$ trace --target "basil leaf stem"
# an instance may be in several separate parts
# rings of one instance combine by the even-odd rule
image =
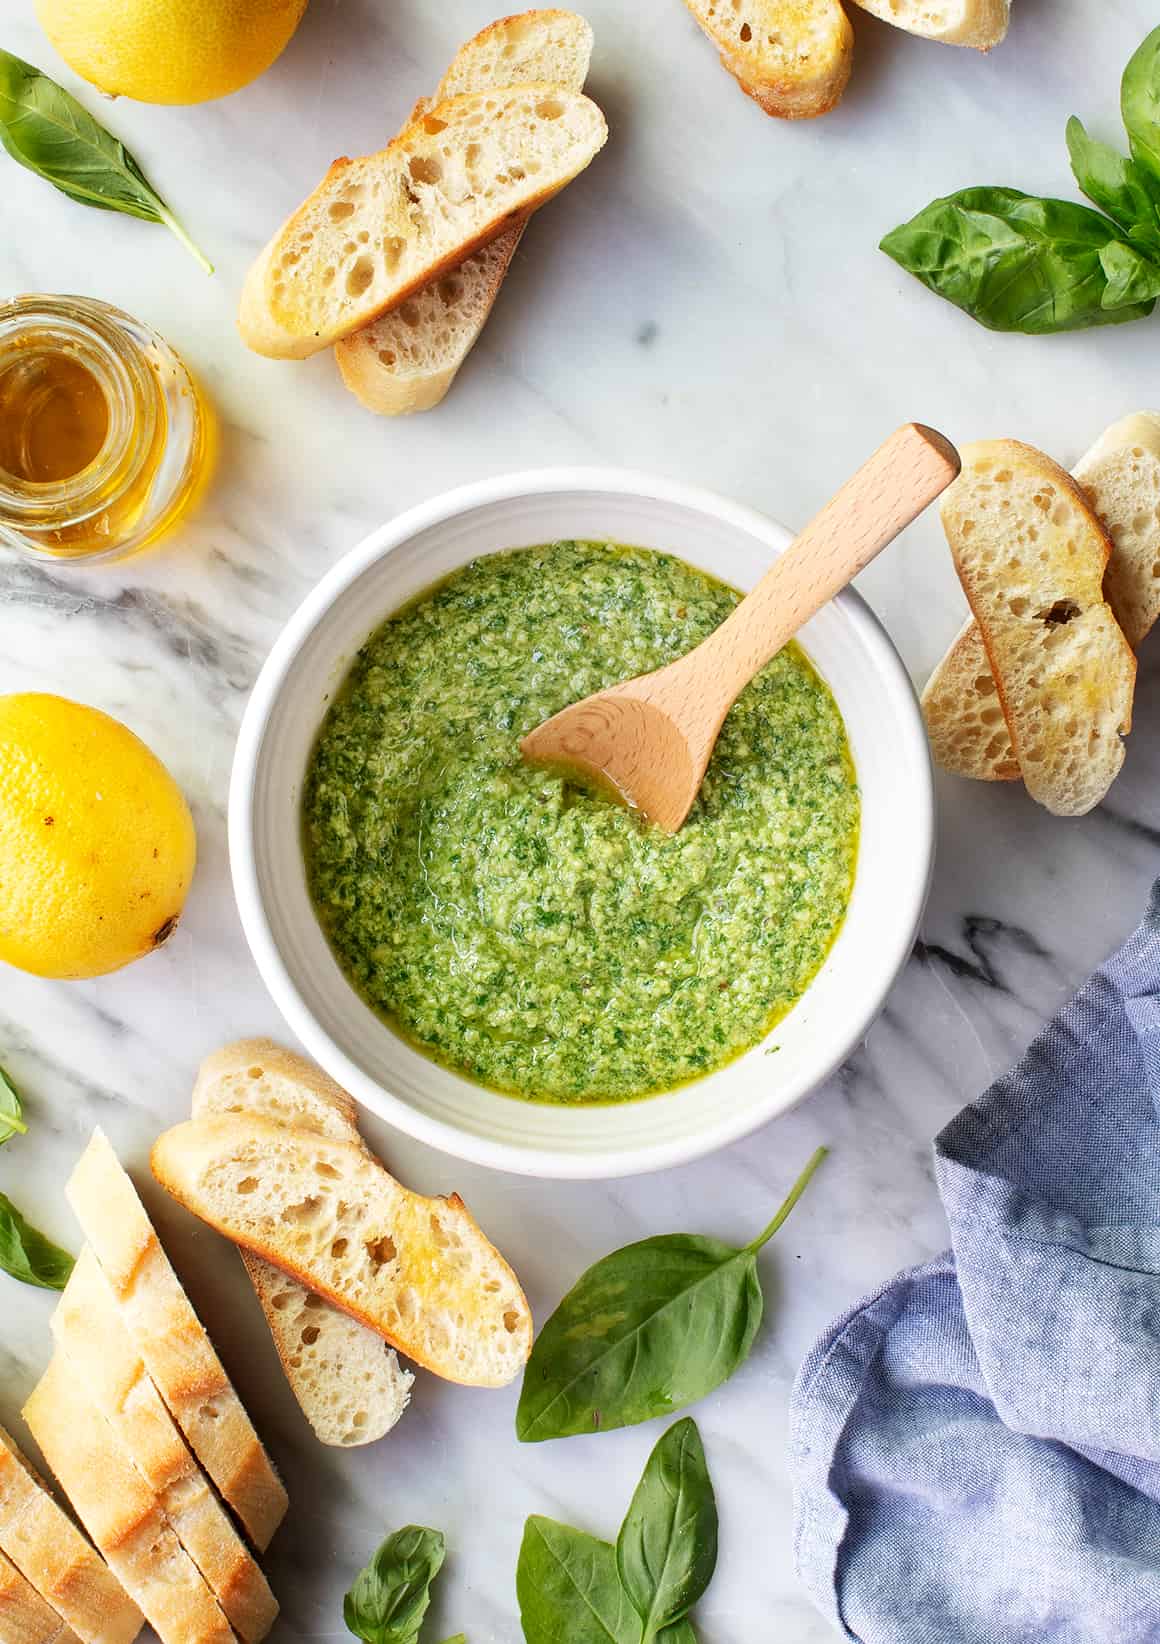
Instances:
[[[17,1134],[27,1134],[27,1126],[22,1117],[22,1107],[18,1094],[1,1067],[0,1070],[0,1147]]]
[[[64,1290],[75,1260],[28,1223],[8,1198],[0,1192],[0,1270],[29,1285],[52,1290]]]
[[[740,1249],[710,1238],[679,1234],[651,1238],[612,1253],[586,1271],[539,1333],[526,1369],[516,1417],[517,1438],[529,1442],[615,1429],[669,1414],[696,1402],[727,1380],[747,1358],[762,1320],[763,1300],[756,1255],[785,1222],[827,1150],[817,1150],[773,1220],[751,1244]]]
[[[652,1644],[664,1628],[682,1620],[707,1589],[717,1563],[718,1517],[713,1489],[698,1429],[690,1417],[669,1428],[654,1448],[620,1531],[616,1548],[617,1568],[622,1586],[642,1621],[642,1644]]]
[[[385,1539],[368,1565],[359,1574],[344,1601],[344,1621],[349,1631],[367,1644],[416,1644],[429,1604],[431,1587],[444,1562],[446,1550],[443,1534],[420,1526],[407,1526]]]
[[[77,202],[163,224],[170,229],[208,274],[214,269],[149,182],[136,159],[123,144],[97,122],[72,95],[33,65],[0,49],[0,142],[12,158]]]

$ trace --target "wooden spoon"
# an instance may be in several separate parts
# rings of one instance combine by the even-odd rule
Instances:
[[[842,488],[719,627],[689,654],[658,670],[597,693],[553,716],[522,739],[521,752],[531,762],[581,773],[673,833],[680,828],[696,798],[724,719],[740,692],[809,619],[859,573],[958,476],[959,453],[941,434],[918,423],[899,428]]]

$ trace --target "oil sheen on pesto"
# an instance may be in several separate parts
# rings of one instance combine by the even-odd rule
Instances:
[[[858,847],[859,797],[842,721],[832,697],[796,644],[786,648],[743,693],[726,721],[699,798],[681,832],[672,837],[625,809],[521,761],[518,738],[560,708],[602,687],[676,659],[716,627],[738,600],[735,592],[668,554],[598,543],[565,541],[478,559],[384,622],[365,644],[324,722],[310,765],[304,799],[305,845],[312,896],[339,963],[362,996],[420,1049],[484,1085],[537,1100],[571,1103],[621,1100],[667,1089],[713,1070],[755,1044],[793,1006],[822,964],[846,912]]]

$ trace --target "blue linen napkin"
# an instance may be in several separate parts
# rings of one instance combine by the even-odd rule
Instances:
[[[900,1275],[838,1321],[816,1345],[798,1376],[792,1412],[796,1563],[817,1605],[848,1639],[880,1644],[1160,1644],[1160,880],[1143,924],[1036,1040],[1022,1062],[947,1126],[935,1141],[936,1177],[951,1229],[952,1252]]]

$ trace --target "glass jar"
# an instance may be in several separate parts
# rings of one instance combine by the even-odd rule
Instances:
[[[85,297],[28,295],[0,305],[0,543],[41,558],[88,563],[127,555],[156,540],[177,523],[195,498],[208,464],[208,418],[195,385],[183,362],[157,333],[118,309]]]

